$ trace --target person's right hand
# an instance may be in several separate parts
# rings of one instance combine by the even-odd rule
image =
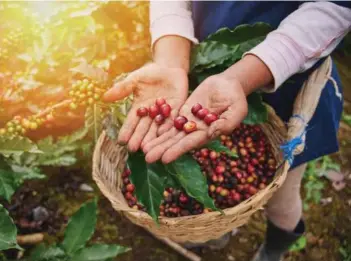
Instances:
[[[128,144],[128,150],[135,152],[145,144],[156,138],[163,133],[169,130],[173,125],[173,120],[178,114],[180,108],[184,103],[188,94],[188,80],[186,71],[179,68],[171,68],[165,67],[152,63],[133,72],[125,79],[118,83],[105,93],[104,100],[110,102],[123,99],[133,93],[133,104],[119,133],[118,140],[120,144]],[[144,107],[148,108],[152,105],[154,105],[157,98],[164,98],[172,109],[171,115],[165,121],[162,125],[158,125],[149,117],[142,117],[137,116],[137,108]]]

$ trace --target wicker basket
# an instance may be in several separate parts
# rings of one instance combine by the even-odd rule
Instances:
[[[272,196],[275,191],[283,184],[290,166],[289,161],[285,160],[279,146],[285,141],[299,137],[304,142],[304,133],[306,124],[310,119],[313,114],[318,103],[321,92],[330,77],[331,67],[331,60],[329,57],[310,77],[306,82],[296,100],[294,108],[294,114],[300,116],[291,118],[288,124],[288,131],[281,120],[277,117],[273,110],[269,107],[269,119],[267,123],[261,125],[262,129],[272,144],[274,154],[277,161],[281,163],[271,184],[247,200],[234,207],[230,208],[224,210],[225,216],[218,212],[214,212],[198,215],[174,218],[160,217],[160,225],[156,224],[149,215],[141,211],[131,209],[128,205],[121,191],[121,174],[124,168],[128,153],[126,149],[107,137],[105,133],[101,134],[95,148],[93,158],[93,177],[101,191],[110,201],[115,210],[123,213],[129,220],[138,225],[143,227],[159,237],[167,237],[172,240],[181,243],[187,242],[202,243],[221,236],[235,228],[245,224],[253,213],[262,208]],[[304,147],[303,142],[294,146],[294,154],[302,153]]]

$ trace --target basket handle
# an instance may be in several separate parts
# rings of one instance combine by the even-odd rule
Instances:
[[[291,166],[295,155],[303,152],[305,146],[306,128],[314,113],[318,104],[322,92],[327,82],[332,77],[330,77],[332,69],[332,61],[330,55],[309,77],[304,83],[295,101],[293,109],[293,116],[289,120],[288,125],[287,142],[281,146],[284,153],[284,157],[289,163]],[[333,82],[334,86],[337,83]],[[338,95],[337,88],[336,91]]]

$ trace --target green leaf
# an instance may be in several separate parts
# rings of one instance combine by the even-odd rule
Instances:
[[[167,168],[169,171],[177,176],[179,182],[185,190],[188,195],[194,198],[201,203],[207,208],[218,210],[215,206],[213,199],[209,196],[208,191],[208,186],[206,178],[201,171],[199,164],[196,162],[190,154],[184,154],[175,161],[167,165]]]
[[[20,155],[24,153],[24,152],[37,153],[42,153],[38,149],[36,145],[29,139],[24,137],[18,136],[17,136],[10,138],[0,137],[0,154],[5,155],[3,156],[8,157],[11,155]]]
[[[129,248],[117,245],[96,244],[86,248],[82,249],[75,253],[76,254],[72,257],[72,261],[99,261],[115,257],[120,254],[130,251],[131,249]]]
[[[83,127],[77,131],[76,131],[70,135],[64,136],[59,138],[57,142],[58,146],[69,144],[72,144],[78,141],[79,141],[83,140],[86,136],[88,132],[88,128]]]
[[[247,97],[248,105],[248,114],[242,123],[250,125],[260,124],[266,122],[268,118],[268,113],[267,109],[262,100],[262,96],[260,94],[256,93],[252,93]]]
[[[25,180],[40,179],[42,179],[46,178],[46,175],[42,174],[40,169],[38,168],[32,168],[21,166],[15,165],[11,165],[11,168],[13,172],[14,177],[17,182],[21,182]]]
[[[204,41],[215,41],[232,46],[237,46],[244,52],[243,53],[249,50],[262,41],[265,36],[271,31],[272,31],[272,27],[268,24],[260,22],[253,24],[243,24],[236,27],[232,30],[228,28],[221,28],[216,32],[208,36]]]
[[[201,72],[204,68],[208,69],[216,66],[221,65],[235,55],[235,52],[238,47],[232,47],[222,43],[218,42],[202,42],[194,48],[191,54],[191,72]]]
[[[170,173],[167,169],[168,175],[166,177],[165,183],[165,187],[170,187],[176,189],[181,189],[182,187],[178,180],[178,179],[175,174]]]
[[[2,197],[6,199],[6,200],[10,202],[12,196],[17,188],[16,182],[15,182],[13,174],[11,171],[8,171],[0,169],[0,197]]]
[[[227,147],[222,144],[221,143],[218,139],[215,139],[206,144],[204,147],[217,152],[223,152],[227,154],[229,156],[238,158],[236,157],[238,157],[237,153],[236,153],[232,151]]]
[[[66,256],[64,251],[59,247],[55,246],[55,245],[47,247],[45,244],[41,244],[35,248],[31,253],[30,258],[31,261],[45,261],[62,260]]]
[[[164,167],[161,163],[147,164],[145,160],[145,156],[142,152],[138,151],[138,152],[130,154],[128,160],[128,165],[131,171],[131,180],[135,187],[136,195],[138,200],[142,205],[146,207],[148,214],[158,223],[158,217],[160,212],[159,207],[163,198],[163,194],[165,187],[166,171]]]
[[[46,159],[42,158],[41,158],[38,163],[40,163],[41,166],[70,166],[76,163],[77,159],[75,155],[73,154],[68,154],[60,156]]]
[[[73,255],[77,251],[82,248],[83,248],[87,241],[90,239],[94,232],[97,218],[97,202],[95,199],[94,201],[83,204],[81,208],[70,218],[68,225],[65,231],[64,239],[62,243],[62,247],[68,255]]]
[[[85,127],[89,129],[93,134],[95,144],[99,136],[102,131],[103,127],[103,119],[104,121],[102,110],[97,104],[94,104],[93,109],[92,111],[86,111],[85,120]]]
[[[3,250],[15,248],[20,249],[20,248],[17,244],[16,239],[17,233],[17,229],[12,220],[7,210],[1,205],[0,206],[0,251]]]
[[[289,251],[293,252],[297,252],[302,250],[306,247],[307,243],[307,240],[305,236],[300,237],[290,248]]]
[[[252,25],[247,24],[241,25],[231,30],[228,28],[222,28],[213,34],[208,36],[203,42],[193,48],[191,58],[191,72],[199,73],[206,69],[212,68],[218,66],[225,65],[226,68],[230,66],[238,60],[240,60],[244,53],[250,50],[264,40],[266,36],[272,29],[268,24],[262,23],[256,23]]]

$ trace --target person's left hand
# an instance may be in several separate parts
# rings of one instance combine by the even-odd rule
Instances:
[[[248,106],[245,93],[242,86],[239,81],[227,79],[222,73],[208,78],[196,88],[196,89],[189,97],[181,108],[179,115],[184,116],[190,121],[196,122],[197,126],[197,130],[188,134],[183,131],[179,131],[174,127],[157,138],[147,143],[143,146],[143,150],[146,155],[146,161],[150,163],[154,162],[162,158],[163,163],[169,163],[175,160],[183,154],[189,151],[205,144],[210,140],[222,134],[229,134],[241,123],[246,116],[248,111]],[[220,115],[218,120],[214,122],[209,126],[194,116],[191,111],[192,107],[197,103],[201,104],[203,108],[207,108],[211,112]]]

